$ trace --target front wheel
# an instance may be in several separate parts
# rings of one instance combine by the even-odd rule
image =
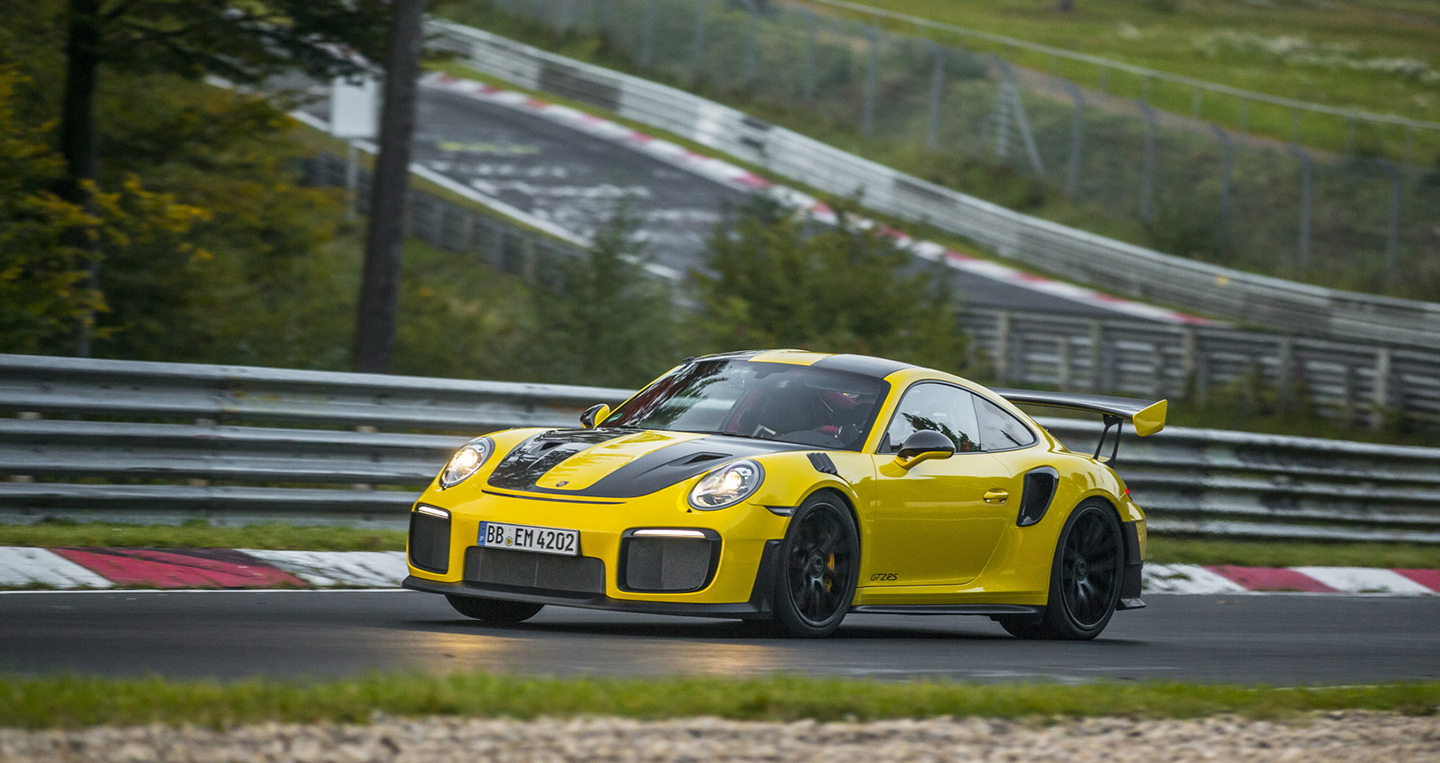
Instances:
[[[538,604],[465,596],[447,595],[446,599],[454,609],[462,615],[489,623],[502,624],[514,624],[522,622],[534,616],[543,608],[544,604]]]
[[[1099,635],[1109,623],[1118,603],[1122,579],[1123,542],[1118,519],[1109,507],[1098,501],[1088,501],[1073,510],[1060,535],[1053,564],[1047,605],[1043,614],[1036,616],[1010,616],[997,618],[1004,629],[1016,637],[1032,639],[1089,640]]]
[[[796,510],[781,546],[773,591],[774,627],[779,635],[790,637],[821,638],[831,635],[840,625],[854,597],[858,578],[859,550],[858,532],[853,518],[837,497],[825,492],[810,497]]]

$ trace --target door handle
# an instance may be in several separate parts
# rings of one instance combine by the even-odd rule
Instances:
[[[1008,499],[1009,494],[1005,489],[988,489],[983,495],[984,502],[994,504],[1004,504]]]

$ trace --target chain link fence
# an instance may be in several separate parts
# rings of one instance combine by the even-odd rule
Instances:
[[[1018,65],[996,55],[767,0],[470,0],[467,19],[500,12],[561,44],[599,40],[589,48],[604,62],[739,105],[757,105],[791,128],[844,143],[843,147],[930,168],[933,180],[960,186],[968,167],[981,166],[1025,179],[1050,194],[1064,194],[1109,230],[1163,251],[1231,267],[1331,287],[1434,300],[1440,289],[1440,164],[1409,163],[1359,151],[1324,152],[1228,129]]]

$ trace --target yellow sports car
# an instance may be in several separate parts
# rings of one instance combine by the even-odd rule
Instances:
[[[951,374],[874,357],[778,350],[729,353],[687,360],[613,410],[600,404],[584,412],[579,429],[513,429],[477,438],[457,451],[411,511],[406,588],[443,594],[460,614],[497,623],[523,622],[547,605],[755,620],[781,636],[822,637],[833,633],[848,612],[990,616],[1016,637],[1090,640],[1103,631],[1115,610],[1137,608],[1146,542],[1145,517],[1112,467],[1121,422],[1128,419],[1142,437],[1163,428],[1167,403],[1077,394],[992,390]],[[1072,453],[1014,404],[1057,406],[1100,413],[1106,424],[1094,454]]]

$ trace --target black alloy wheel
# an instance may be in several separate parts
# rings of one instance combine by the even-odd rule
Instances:
[[[817,638],[828,636],[838,628],[854,598],[858,572],[859,554],[858,533],[853,518],[837,497],[825,492],[810,497],[795,512],[781,546],[773,600],[776,630],[782,636]]]
[[[1053,566],[1047,607],[1041,616],[1014,616],[998,618],[1002,626],[1014,636],[1033,639],[1089,640],[1095,638],[1106,627],[1118,604],[1123,563],[1123,543],[1118,519],[1110,507],[1099,501],[1086,501],[1072,512],[1060,536]]]
[[[452,607],[461,614],[471,618],[494,624],[516,624],[529,619],[542,610],[544,605],[530,603],[446,594],[446,598]]]

